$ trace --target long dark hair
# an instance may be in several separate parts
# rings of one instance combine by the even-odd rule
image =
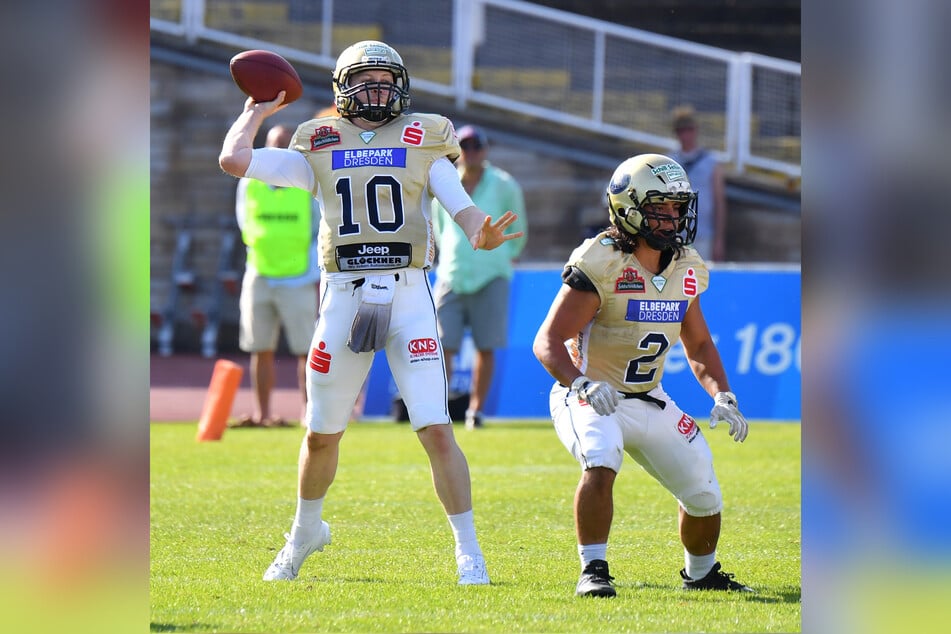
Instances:
[[[625,253],[634,253],[637,248],[637,242],[634,236],[626,232],[622,231],[615,225],[610,225],[605,231],[606,235],[614,240],[615,245],[615,249]]]

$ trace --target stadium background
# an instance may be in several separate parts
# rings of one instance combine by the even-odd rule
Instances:
[[[517,39],[488,59],[480,46],[472,83],[479,91],[510,102],[461,104],[436,93],[450,78],[453,18],[445,7],[473,8],[475,2],[417,2],[396,13],[380,2],[208,1],[200,20],[217,31],[214,38],[189,36],[190,1],[151,2],[151,178],[152,182],[151,271],[152,421],[181,416],[194,419],[215,358],[228,357],[247,366],[237,347],[237,296],[244,256],[233,218],[234,180],[218,170],[216,159],[222,136],[244,100],[227,73],[227,61],[236,51],[251,47],[276,48],[292,59],[298,48],[327,50],[322,41],[310,40],[326,10],[334,15],[329,46],[333,55],[352,40],[375,36],[393,43],[402,52],[414,80],[414,110],[445,113],[458,125],[475,121],[487,129],[493,141],[491,161],[515,174],[525,189],[531,236],[519,265],[515,284],[526,301],[513,302],[513,344],[499,375],[533,376],[526,340],[542,317],[534,314],[551,299],[535,287],[550,289],[566,256],[589,227],[603,224],[602,191],[615,163],[639,151],[665,151],[657,143],[669,142],[668,109],[685,98],[699,105],[712,132],[706,142],[731,156],[724,131],[727,95],[705,75],[718,77],[721,70],[692,52],[697,45],[726,46],[718,55],[739,52],[798,59],[798,3],[757,1],[707,2],[665,0],[661,2],[488,2],[483,18],[462,25],[492,42],[499,23],[517,25],[503,36]],[[727,162],[730,215],[728,255],[733,264],[713,271],[714,279],[747,271],[795,279],[793,291],[769,302],[741,306],[733,295],[743,288],[710,295],[705,303],[710,314],[729,315],[720,344],[731,359],[774,354],[767,373],[734,367],[738,379],[757,378],[749,388],[761,401],[750,415],[782,419],[799,419],[799,288],[800,226],[798,120],[784,123],[780,158],[793,165],[793,172],[762,170]],[[583,113],[588,103],[578,106],[576,84],[597,72],[579,42],[602,26],[636,26],[664,36],[684,37],[678,58],[676,41],[665,42],[676,57],[658,54],[653,39],[637,43],[637,56],[603,72],[622,81],[637,80],[662,90],[632,92],[619,110],[604,92],[605,121],[615,117],[654,143],[634,142],[594,128],[581,128],[512,110],[510,103],[528,95],[552,98],[553,109]],[[332,101],[328,68],[294,60],[305,82],[305,97],[277,116],[294,125]],[[384,416],[392,390],[382,354],[372,372],[367,415]],[[293,372],[282,342],[276,407],[287,401],[288,417],[297,418]],[[780,81],[779,94],[762,100],[795,101],[795,107],[778,115],[761,110],[761,125],[798,115],[798,77]],[[521,57],[563,59],[564,37],[574,38],[563,69],[519,68]],[[501,391],[499,380],[490,397],[499,415],[545,415],[519,408]],[[669,372],[668,388],[687,391],[687,410],[698,396],[686,373]],[[763,332],[774,334],[781,329],[781,351],[771,353]],[[245,407],[249,382],[246,376],[234,410]],[[184,411],[175,389],[195,390]],[[756,306],[781,306],[780,313],[766,316]],[[466,359],[460,359],[458,380],[465,379]],[[647,59],[633,76],[626,68]],[[429,81],[437,91],[418,88]],[[535,16],[530,4],[546,12]],[[766,279],[764,289],[779,288]]]

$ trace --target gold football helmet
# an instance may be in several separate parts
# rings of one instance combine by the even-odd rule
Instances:
[[[668,157],[658,154],[642,154],[627,159],[616,168],[607,190],[610,221],[621,231],[632,236],[641,235],[652,248],[663,250],[676,249],[692,243],[696,235],[697,225],[697,193],[693,191],[685,170],[680,164]],[[670,200],[677,204],[678,216],[671,229],[662,229],[660,224],[671,217],[656,212],[651,206]]]
[[[403,65],[401,57],[394,48],[382,42],[368,40],[356,43],[344,50],[338,57],[333,75],[333,87],[336,105],[340,113],[346,117],[361,117],[367,120],[377,122],[393,118],[410,106],[409,86],[410,82],[407,70]],[[351,77],[355,74],[369,69],[383,69],[393,74],[394,82],[365,82],[355,85],[350,84]],[[385,103],[377,104],[371,97],[370,90],[390,91]]]

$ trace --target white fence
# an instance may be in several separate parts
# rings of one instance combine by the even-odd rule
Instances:
[[[702,140],[739,174],[757,170],[801,178],[800,110],[801,94],[801,64],[749,53],[736,53],[514,0],[266,0],[151,0],[151,29],[193,42],[205,40],[243,49],[268,47],[296,64],[332,69],[337,55],[350,43],[363,39],[380,39],[396,47],[410,71],[413,90],[453,98],[460,109],[484,106],[577,128],[579,148],[584,146],[585,135],[608,135],[673,151],[676,146],[670,127],[670,111],[677,105],[690,104],[697,110]]]

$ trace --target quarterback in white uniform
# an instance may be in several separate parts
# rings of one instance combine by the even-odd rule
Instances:
[[[556,380],[550,394],[550,411],[558,437],[584,470],[576,492],[574,513],[582,571],[576,590],[578,596],[616,596],[605,553],[613,515],[613,484],[626,452],[678,500],[680,537],[685,550],[685,568],[681,572],[684,589],[750,590],[720,570],[716,557],[722,501],[709,446],[695,420],[681,410],[660,385],[667,353],[680,337],[695,377],[714,400],[710,427],[725,419],[733,439],[742,443],[748,432],[700,307],[700,295],[708,288],[709,274],[701,257],[689,246],[696,232],[696,196],[682,167],[670,158],[653,153],[632,157],[618,166],[608,188],[610,228],[580,245],[571,255],[562,274],[564,282],[535,338],[533,353]]]
[[[309,356],[306,419],[308,430],[300,451],[297,513],[286,543],[264,575],[264,580],[295,579],[305,558],[330,542],[330,527],[322,518],[323,502],[337,469],[339,444],[376,351],[384,349],[413,427],[429,457],[435,489],[446,511],[456,543],[456,561],[460,584],[488,584],[489,580],[474,527],[468,464],[455,440],[447,407],[448,387],[427,269],[432,265],[435,247],[430,212],[434,195],[467,233],[473,248],[493,249],[522,233],[502,234],[517,217],[509,211],[493,222],[465,193],[452,162],[460,152],[450,120],[435,114],[409,114],[409,76],[398,53],[384,42],[362,41],[347,48],[338,58],[332,81],[338,114],[301,123],[288,149],[251,147],[262,120],[283,108],[283,92],[272,102],[256,103],[250,98],[227,134],[219,161],[222,168],[233,176],[255,178],[274,185],[298,187],[312,191],[323,209],[319,234],[322,275],[320,308]]]

